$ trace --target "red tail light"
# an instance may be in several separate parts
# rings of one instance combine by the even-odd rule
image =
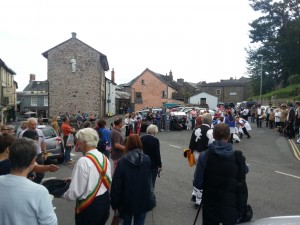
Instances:
[[[61,138],[59,137],[56,138],[56,143],[57,145],[61,144]]]

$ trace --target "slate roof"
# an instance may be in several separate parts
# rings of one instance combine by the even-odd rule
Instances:
[[[204,82],[200,82],[196,85],[199,87],[232,87],[246,85],[250,80],[250,78],[246,78],[242,76],[240,79],[236,79],[222,80],[219,82],[214,82],[208,83]]]
[[[31,81],[25,88],[23,91],[44,91],[48,92],[48,81]]]
[[[53,49],[57,48],[57,47],[62,45],[69,41],[73,40],[74,39],[75,39],[81,43],[94,50],[100,54],[100,59],[99,59],[102,66],[104,70],[104,71],[108,71],[109,69],[109,65],[107,60],[107,56],[95,49],[83,42],[75,37],[71,37],[71,38],[63,42],[48,50],[41,54],[44,56],[44,57],[48,59],[48,52],[52,50]]]
[[[6,65],[4,61],[0,58],[0,67],[2,67],[12,74],[12,75],[16,75],[16,73]]]

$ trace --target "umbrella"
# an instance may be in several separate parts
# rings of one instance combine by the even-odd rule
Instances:
[[[25,115],[37,114],[35,113],[37,112],[30,111],[28,112],[26,112]]]

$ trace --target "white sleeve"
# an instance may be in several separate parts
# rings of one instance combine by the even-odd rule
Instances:
[[[214,141],[213,134],[213,129],[209,129],[206,134],[207,138],[209,139],[208,144],[210,144]]]
[[[76,164],[72,172],[71,181],[69,189],[64,193],[63,198],[67,199],[68,200],[75,200],[84,194],[87,185],[88,179],[88,174],[85,168],[84,164],[86,163],[84,158],[82,157]]]

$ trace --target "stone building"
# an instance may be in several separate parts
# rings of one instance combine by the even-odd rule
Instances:
[[[109,67],[106,55],[103,54],[76,38],[76,33],[73,32],[71,38],[64,42],[48,50],[42,54],[48,61],[48,69],[47,73],[49,85],[49,116],[51,117],[68,112],[75,115],[78,111],[95,114],[100,117],[104,116],[105,112],[105,71],[109,71]]]
[[[37,117],[41,117],[44,118],[48,117],[48,81],[36,81],[36,75],[34,74],[30,74],[30,78],[29,83],[24,89],[23,91],[17,92],[17,99],[19,103],[19,110],[20,116],[27,117],[30,115]],[[29,113],[32,112],[31,114]]]
[[[200,92],[205,92],[211,95],[216,96],[219,100],[219,102],[232,103],[236,104],[237,102],[241,102],[245,100],[251,96],[251,92],[249,83],[251,79],[243,77],[239,79],[235,79],[231,78],[227,80],[222,80],[219,82],[215,82],[211,83],[201,82],[197,84],[197,87]]]
[[[0,79],[1,83],[0,88],[0,123],[4,123],[13,120],[15,120],[15,112],[17,109],[16,94],[16,90],[18,87],[17,82],[14,81],[14,75],[17,75],[16,74],[12,69],[8,67],[2,59],[0,59]]]

